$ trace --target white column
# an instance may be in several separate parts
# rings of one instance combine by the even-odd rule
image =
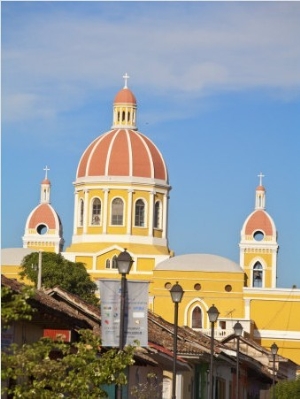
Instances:
[[[167,227],[168,209],[168,198],[166,193],[163,198],[163,209],[162,216],[163,218],[162,223],[163,229],[162,234],[162,238],[166,238],[167,236]]]
[[[75,196],[74,211],[73,228],[73,234],[75,235],[77,231],[78,217],[78,193],[79,192],[75,191]]]
[[[133,196],[134,191],[133,189],[129,189],[128,191],[127,206],[127,210],[126,225],[127,227],[126,232],[127,234],[131,234],[132,226],[132,213],[134,216],[134,212],[132,212],[132,208]]]
[[[84,195],[84,214],[83,233],[87,233],[88,218],[89,208],[88,195],[89,191],[87,190],[85,190]]]
[[[244,310],[245,318],[246,320],[250,320],[250,306],[251,300],[249,299],[245,299],[244,302],[245,309]]]
[[[153,236],[153,232],[154,216],[154,200],[156,192],[154,189],[151,193],[150,191],[150,198],[148,216],[149,223],[148,226],[148,236]]]
[[[277,266],[277,249],[272,251],[272,272],[271,270],[272,276],[272,280],[271,284],[272,284],[271,288],[276,288],[276,284]]]
[[[107,188],[105,189],[103,189],[104,195],[104,201],[102,213],[103,213],[103,234],[106,234],[107,232],[107,227],[108,213],[108,208],[109,204],[108,203],[108,199],[109,189]]]
[[[182,397],[183,391],[183,378],[182,374],[177,374],[176,379],[176,398],[181,399],[183,399],[183,395]]]

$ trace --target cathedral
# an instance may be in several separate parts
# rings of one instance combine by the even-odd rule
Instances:
[[[284,289],[276,287],[277,258],[278,254],[277,230],[273,218],[266,212],[266,190],[263,184],[263,176],[260,172],[258,185],[254,190],[255,200],[252,209],[241,227],[239,264],[225,258],[211,254],[187,254],[176,256],[168,244],[168,214],[170,187],[167,165],[158,147],[145,135],[137,129],[137,103],[135,95],[128,87],[128,77],[126,73],[124,87],[117,93],[113,101],[111,129],[93,140],[83,152],[77,166],[74,190],[73,232],[70,246],[64,249],[63,224],[50,200],[51,184],[46,167],[40,190],[40,202],[27,217],[23,238],[23,248],[2,249],[2,273],[11,278],[18,278],[18,270],[23,257],[33,251],[44,251],[60,253],[70,261],[84,263],[89,274],[94,281],[107,278],[119,278],[116,258],[125,248],[134,260],[128,279],[149,281],[149,309],[173,323],[173,305],[169,291],[177,281],[183,287],[184,295],[179,307],[178,323],[209,334],[210,326],[207,311],[214,304],[219,314],[215,329],[215,338],[222,340],[233,333],[233,325],[239,320],[243,328],[243,334],[253,339],[268,350],[275,341],[279,349],[278,353],[300,365],[300,318],[290,316],[300,314],[300,290],[296,288]]]

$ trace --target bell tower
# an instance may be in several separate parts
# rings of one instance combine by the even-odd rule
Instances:
[[[264,176],[261,172],[259,175],[259,184],[256,189],[255,194],[255,209],[246,219],[241,230],[240,251],[240,266],[245,270],[245,286],[251,288],[276,288],[277,260],[278,248],[276,227],[274,222],[270,215],[265,211],[266,199],[266,191],[262,181]]]
[[[54,252],[58,253],[62,251],[64,243],[62,223],[59,216],[50,203],[51,184],[47,174],[50,169],[46,166],[44,169],[45,173],[45,177],[42,181],[40,191],[40,204],[32,210],[27,219],[23,238],[23,248],[30,248],[39,251],[41,250],[49,252]]]

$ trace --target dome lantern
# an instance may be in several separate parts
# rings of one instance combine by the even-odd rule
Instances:
[[[136,114],[137,106],[136,99],[134,95],[128,87],[127,84],[129,77],[130,76],[126,73],[123,77],[125,81],[123,89],[120,90],[115,97],[113,107],[113,122],[112,129],[119,128],[127,128],[137,130],[136,121]]]

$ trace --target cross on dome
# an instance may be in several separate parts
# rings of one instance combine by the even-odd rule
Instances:
[[[260,172],[260,174],[258,176],[260,180],[259,181],[259,185],[262,186],[262,178],[266,176],[261,173],[263,172]]]
[[[45,172],[45,179],[47,179],[47,172],[51,170],[47,167],[49,166],[47,166],[43,169]]]
[[[128,80],[130,77],[126,72],[124,76],[123,74],[124,82],[124,88],[128,88],[127,87]]]

